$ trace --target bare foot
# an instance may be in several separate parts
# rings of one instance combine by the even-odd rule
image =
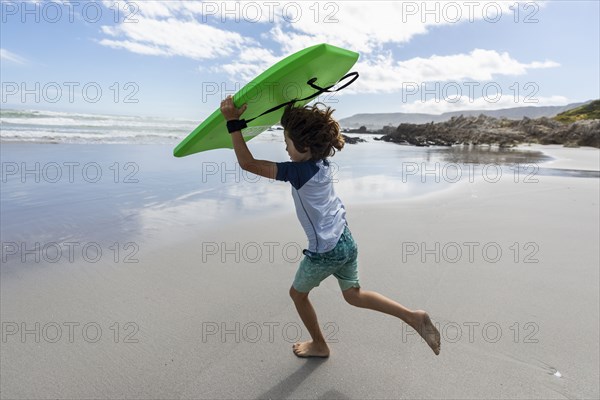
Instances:
[[[330,352],[328,347],[326,343],[315,343],[312,341],[305,342],[301,342],[293,344],[293,351],[296,356],[301,357],[329,357]]]
[[[436,355],[439,355],[441,345],[439,332],[432,322],[429,316],[425,311],[421,310],[417,310],[415,313],[416,321],[413,326],[413,327],[420,335],[426,342]]]

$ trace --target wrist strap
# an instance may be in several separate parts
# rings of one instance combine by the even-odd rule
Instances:
[[[234,133],[232,132],[240,131],[248,126],[247,125],[245,118],[240,120],[233,120],[227,121],[227,128],[229,133]]]

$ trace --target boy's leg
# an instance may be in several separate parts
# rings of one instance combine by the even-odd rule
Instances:
[[[325,357],[329,356],[329,349],[321,332],[315,311],[308,297],[309,292],[314,288],[319,286],[322,281],[332,274],[336,267],[325,257],[319,254],[314,253],[310,257],[306,254],[300,264],[289,292],[291,297],[302,320],[313,340],[307,342],[297,343],[293,345],[293,350],[296,355],[302,357],[309,357],[314,356],[321,357]]]
[[[382,312],[399,318],[416,330],[432,349],[437,356],[440,351],[440,336],[439,332],[432,322],[428,314],[422,310],[413,311],[390,299],[374,291],[368,291],[353,287],[342,291],[343,296],[348,303],[357,307],[370,309]]]
[[[308,298],[308,293],[301,292],[297,291],[293,286],[290,289],[290,295],[294,302],[296,308],[303,322],[310,334],[313,340],[312,341],[295,343],[293,346],[293,350],[296,355],[300,357],[328,357],[330,352],[320,329],[315,311]]]
[[[352,287],[342,291],[344,298],[348,303],[357,307],[370,309],[382,312],[399,318],[412,327],[415,321],[415,316],[413,311],[390,299],[376,292],[364,290],[360,288]]]

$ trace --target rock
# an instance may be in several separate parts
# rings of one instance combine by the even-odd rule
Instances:
[[[378,132],[384,135],[379,140],[397,143],[406,143],[417,146],[450,146],[454,144],[473,145],[486,144],[490,145],[496,144],[502,147],[512,147],[520,143],[563,144],[583,146],[590,146],[600,148],[600,120],[582,120],[567,124],[544,117],[538,119],[524,118],[520,121],[494,118],[482,114],[476,117],[465,117],[461,115],[440,123],[413,124],[403,123],[395,128],[387,126]]]
[[[343,134],[342,135],[344,139],[345,143],[351,144],[355,144],[361,142],[366,142],[364,139],[356,137],[350,137]]]

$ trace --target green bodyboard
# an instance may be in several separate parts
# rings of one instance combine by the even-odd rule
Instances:
[[[293,54],[278,62],[251,81],[233,96],[235,106],[239,107],[245,103],[249,105],[241,118],[248,119],[252,118],[273,107],[297,98],[301,99],[315,93],[315,89],[305,83],[313,78],[317,78],[315,84],[321,87],[326,87],[334,84],[347,73],[357,61],[359,54],[355,52],[326,44],[320,44],[305,49]],[[174,149],[174,156],[181,157],[208,150],[222,148],[233,148],[232,141],[219,108],[210,115]],[[268,129],[273,125],[279,123],[285,108],[281,108],[273,112],[266,114],[251,121],[243,131],[244,140],[248,141]],[[295,102],[295,106],[301,106],[312,100]]]

